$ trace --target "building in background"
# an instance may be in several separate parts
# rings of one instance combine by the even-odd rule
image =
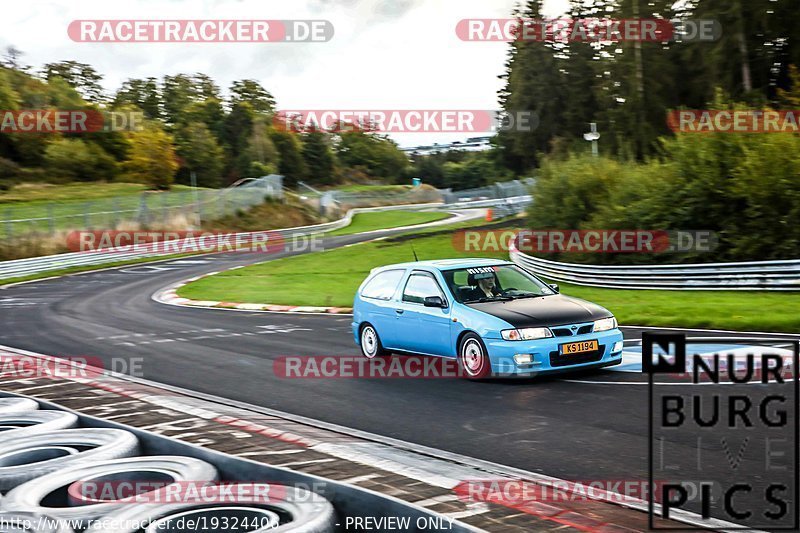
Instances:
[[[455,141],[451,143],[426,145],[401,148],[403,152],[410,156],[426,155],[457,150],[468,151],[484,151],[490,149],[492,136],[482,136],[478,137],[473,137],[469,138],[465,141]]]

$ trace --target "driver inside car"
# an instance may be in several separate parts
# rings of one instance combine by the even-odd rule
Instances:
[[[497,287],[496,279],[494,274],[484,274],[483,276],[475,275],[471,275],[470,285],[478,285],[467,294],[467,300],[478,300],[484,298],[492,298],[501,294],[501,292]]]

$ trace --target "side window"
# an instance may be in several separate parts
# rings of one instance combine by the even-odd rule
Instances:
[[[410,276],[403,293],[402,297],[403,301],[422,304],[425,297],[434,296],[443,296],[435,280],[429,274],[415,273]]]
[[[361,291],[361,297],[373,298],[383,300],[389,300],[393,295],[405,272],[404,270],[389,270],[378,274],[371,279]]]

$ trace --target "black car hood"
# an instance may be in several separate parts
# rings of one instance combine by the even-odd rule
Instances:
[[[560,294],[547,296],[506,301],[498,301],[471,303],[465,304],[470,307],[506,321],[516,328],[537,327],[582,323],[612,316],[610,312],[603,307],[584,300],[570,297]]]

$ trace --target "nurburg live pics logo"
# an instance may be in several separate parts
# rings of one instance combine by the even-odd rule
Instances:
[[[648,446],[649,508],[649,528],[659,530],[743,530],[797,531],[800,521],[798,466],[800,459],[798,444],[798,361],[800,357],[800,341],[775,338],[716,338],[688,339],[682,334],[642,333],[642,370],[648,374],[649,430]],[[669,527],[663,520],[687,512],[691,526]],[[660,479],[657,488],[653,479]]]

